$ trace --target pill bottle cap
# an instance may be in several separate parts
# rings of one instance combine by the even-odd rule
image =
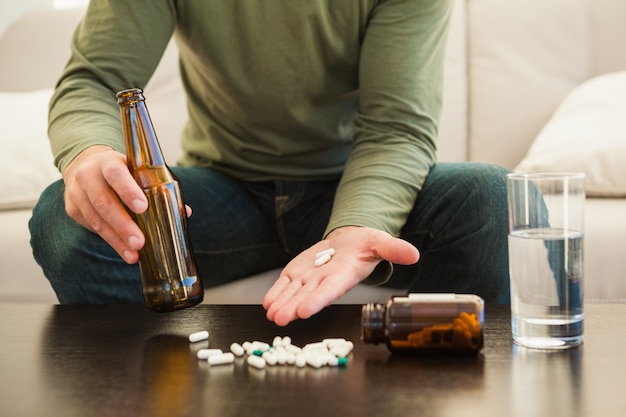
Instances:
[[[379,303],[370,303],[362,306],[361,323],[361,338],[365,343],[377,344],[386,341],[385,337],[384,314],[384,305]]]

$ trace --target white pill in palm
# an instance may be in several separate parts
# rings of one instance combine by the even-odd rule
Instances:
[[[316,254],[316,258],[320,258],[325,256],[329,256],[330,257],[335,254],[335,250],[333,248],[329,248],[329,249],[324,250]]]
[[[315,259],[314,264],[316,266],[320,266],[330,261],[331,257],[330,255],[324,255]]]

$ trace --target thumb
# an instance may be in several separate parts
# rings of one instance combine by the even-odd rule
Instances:
[[[376,253],[379,258],[386,260],[392,263],[404,265],[410,265],[415,263],[420,259],[420,254],[417,248],[409,242],[399,238],[388,236],[388,238],[382,239],[377,246],[375,250]]]

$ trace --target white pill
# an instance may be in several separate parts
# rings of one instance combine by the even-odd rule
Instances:
[[[347,342],[346,339],[342,338],[327,338],[321,341],[328,347],[329,348],[330,348],[337,345],[341,345]]]
[[[320,258],[325,256],[329,256],[329,257],[335,254],[335,250],[333,248],[329,248],[316,254],[316,258]]]
[[[234,355],[239,357],[244,355],[245,351],[241,344],[235,342],[230,345],[230,350]]]
[[[270,345],[268,343],[260,341],[256,341],[252,342],[254,349],[255,350],[259,350],[264,351],[269,349],[270,347]]]
[[[284,336],[282,339],[282,346],[286,347],[291,345],[291,338],[288,336]]]
[[[302,349],[305,351],[309,351],[314,350],[314,351],[323,350],[327,350],[326,344],[322,342],[313,342],[305,345]]]
[[[282,337],[279,336],[275,336],[273,340],[272,345],[274,347],[282,346]]]
[[[330,349],[330,353],[337,357],[346,357],[351,353],[353,349],[353,344],[350,342],[344,343],[346,344],[335,346]]]
[[[247,362],[249,365],[254,367],[258,369],[262,369],[264,368],[266,364],[266,360],[259,356],[253,355],[252,355],[247,358]]]
[[[331,257],[330,255],[324,255],[320,257],[315,259],[314,264],[316,266],[320,266],[330,261]]]
[[[208,339],[209,337],[209,332],[205,330],[206,331],[201,331],[190,334],[188,338],[191,343],[196,342]]]
[[[306,366],[306,357],[304,354],[300,353],[298,353],[297,355],[296,353],[296,358],[295,365],[300,368],[302,368]]]
[[[269,366],[273,366],[277,364],[277,357],[274,352],[269,351],[265,351],[261,356],[264,360]]]
[[[248,341],[244,341],[241,346],[243,347],[245,351],[247,351],[252,348],[252,343]]]
[[[286,352],[286,363],[289,365],[294,365],[296,362],[296,356],[294,353],[290,352]]]
[[[302,350],[302,348],[292,344],[288,344],[290,345],[285,346],[286,351],[291,353],[296,354],[300,353]]]
[[[221,354],[223,353],[221,349],[202,349],[198,350],[197,355],[198,359],[207,359],[211,356]]]
[[[277,359],[277,363],[280,365],[285,365],[287,361],[287,352],[284,350],[280,350],[276,351],[275,355]]]
[[[229,364],[234,362],[234,354],[231,352],[227,352],[221,354],[209,356],[208,359],[208,363],[211,365],[216,365]]]
[[[317,368],[321,368],[324,364],[323,358],[321,356],[315,355],[307,355],[306,358],[306,364],[312,367]]]
[[[330,355],[328,359],[328,366],[335,367],[337,367],[339,362],[339,360],[336,356]]]

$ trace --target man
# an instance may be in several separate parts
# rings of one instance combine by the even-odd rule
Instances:
[[[208,287],[280,266],[286,266],[264,300],[268,318],[280,325],[314,314],[362,281],[383,283],[395,269],[386,285],[418,291],[474,292],[495,303],[508,301],[504,169],[480,164],[435,164],[437,125],[441,109],[443,55],[452,2],[437,0],[133,0],[94,0],[72,39],[72,55],[51,101],[49,131],[55,159],[64,179],[45,190],[31,220],[33,250],[61,303],[142,302],[137,259],[145,238],[124,208],[140,213],[146,209],[146,198],[127,171],[115,92],[147,84],[173,32],[179,45],[182,77],[188,99],[189,121],[183,133],[181,166],[173,168],[181,183],[186,202],[195,211],[189,222],[191,240],[201,277]],[[331,260],[316,266],[316,253],[333,248]]]

